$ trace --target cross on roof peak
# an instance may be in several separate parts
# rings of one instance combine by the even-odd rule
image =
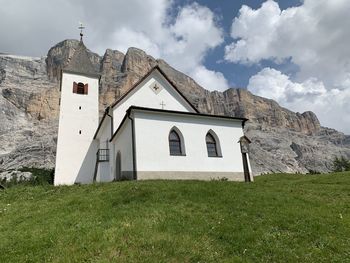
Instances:
[[[83,41],[83,29],[85,29],[85,27],[82,22],[79,22],[79,26],[78,29],[80,29],[80,41]]]

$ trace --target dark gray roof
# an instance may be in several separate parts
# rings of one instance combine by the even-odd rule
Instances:
[[[64,69],[66,71],[90,75],[99,75],[97,71],[95,69],[89,57],[87,49],[82,41],[81,40],[77,48],[68,64]]]

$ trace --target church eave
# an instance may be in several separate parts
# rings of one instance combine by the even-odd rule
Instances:
[[[127,110],[130,111],[147,111],[152,112],[165,113],[179,115],[183,115],[194,116],[203,117],[220,119],[233,120],[240,121],[243,123],[244,123],[250,119],[245,118],[228,116],[220,115],[216,115],[200,113],[187,112],[181,111],[168,110],[152,108],[142,107],[136,106],[132,106]]]
[[[101,74],[97,73],[93,73],[83,72],[76,70],[62,69],[62,71],[63,73],[74,74],[83,76],[96,78],[100,79],[101,78]]]

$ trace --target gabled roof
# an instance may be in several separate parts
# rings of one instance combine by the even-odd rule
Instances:
[[[160,65],[157,65],[152,68],[137,82],[122,96],[114,102],[111,106],[113,108],[120,102],[125,98],[141,83],[148,77],[156,70],[158,70],[160,73],[170,84],[177,92],[186,102],[195,112],[199,113],[198,109],[187,99],[184,95],[175,85],[167,76],[164,72],[159,66]]]
[[[63,70],[67,72],[78,73],[82,74],[87,75],[99,76],[98,72],[95,69],[89,57],[87,49],[82,40],[80,42],[71,59],[69,63]]]

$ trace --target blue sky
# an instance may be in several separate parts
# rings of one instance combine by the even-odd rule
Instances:
[[[208,52],[204,62],[207,68],[210,69],[222,72],[228,81],[230,86],[233,87],[246,88],[250,77],[266,67],[275,67],[289,75],[293,75],[298,67],[289,62],[278,65],[270,61],[261,61],[259,65],[255,64],[250,66],[239,64],[233,64],[223,61],[225,45],[231,41],[230,33],[232,21],[237,15],[242,5],[247,5],[254,9],[260,8],[264,0],[250,0],[246,1],[240,0],[199,0],[198,3],[211,9],[216,15],[219,22],[224,29],[225,34],[224,36],[225,42],[216,48]],[[281,9],[285,9],[294,6],[299,6],[302,2],[299,0],[280,0],[282,1],[277,1]],[[183,1],[177,0],[181,6],[184,4],[192,2],[190,1]]]
[[[88,48],[102,56],[107,48],[116,49],[125,53],[129,47],[138,47],[154,57],[163,59],[174,67],[190,76],[206,89],[224,91],[231,87],[247,88],[253,94],[275,100],[282,106],[294,111],[301,112],[310,110],[316,113],[323,126],[332,127],[350,134],[350,50],[348,46],[350,42],[350,0],[247,0],[199,0],[195,1],[183,0],[50,0],[0,0],[0,15],[0,52],[31,56],[45,56],[50,47],[65,39],[79,39],[78,22],[82,21],[86,26],[84,41]]]

